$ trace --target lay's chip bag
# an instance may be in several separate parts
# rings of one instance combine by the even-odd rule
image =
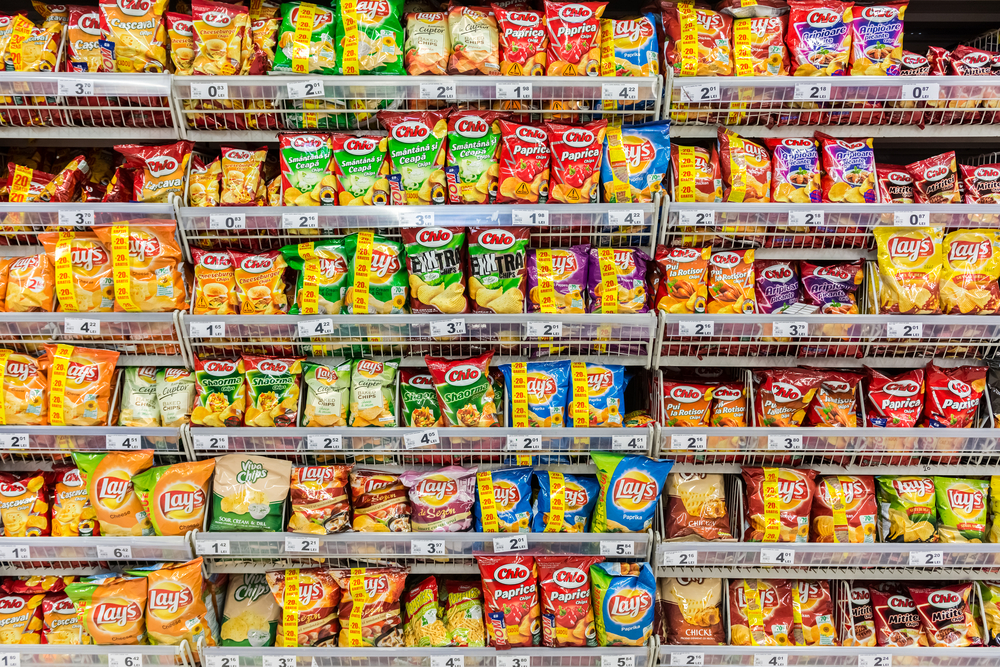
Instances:
[[[669,460],[656,460],[645,456],[620,454],[602,451],[591,451],[591,457],[597,467],[601,489],[593,516],[591,531],[595,533],[614,532],[642,532],[649,528],[665,481],[673,462]]]
[[[403,52],[404,36],[401,20],[403,9],[403,0],[380,0],[376,2],[341,2],[334,4],[336,15],[336,39],[336,71],[331,73],[347,75],[390,74],[405,75]]]
[[[603,185],[604,201],[610,203],[651,203],[654,195],[662,190],[662,182],[669,172],[670,156],[669,120],[639,125],[609,126],[606,133],[601,161],[601,178]]]
[[[651,77],[659,75],[658,43],[655,25],[659,19],[657,15],[650,13],[635,19],[600,19],[601,39],[601,76]]]
[[[599,646],[643,646],[650,638],[652,631],[656,590],[656,579],[648,563],[603,562],[595,564],[590,567],[593,606]]]
[[[182,536],[194,529],[202,529],[209,490],[209,485],[215,465],[214,458],[195,462],[184,462],[172,465],[155,467],[136,475],[132,481],[136,493],[151,521],[157,536]]]
[[[568,427],[621,427],[624,410],[625,367],[620,365],[608,365],[592,363],[574,362],[571,366],[571,377],[567,421]]]
[[[532,467],[517,467],[498,470],[478,472],[477,478],[476,501],[473,508],[476,522],[475,528],[476,532],[530,532],[531,502],[531,483]]]
[[[124,576],[113,573],[85,577],[78,583],[69,584],[65,591],[76,607],[78,615],[83,621],[85,631],[91,635],[95,644],[104,645],[134,645],[146,642],[145,612],[147,597],[147,581],[145,577]]]
[[[202,557],[182,564],[161,563],[129,570],[130,575],[144,576],[147,581],[146,628],[150,645],[178,645],[186,639],[193,646],[203,640],[208,647],[216,645],[207,619],[207,610],[202,594]]]
[[[277,48],[272,69],[276,72],[290,72],[298,74],[335,74],[336,55],[334,43],[335,15],[329,8],[306,2],[284,2],[281,7],[282,20],[279,30]]]
[[[506,393],[510,396],[511,414],[511,426],[519,428],[528,427],[536,428],[563,427],[565,423],[565,414],[569,389],[570,360],[544,362],[516,362],[512,364],[503,364],[498,367],[504,376]]]
[[[348,257],[346,253],[343,239],[329,239],[284,246],[281,251],[288,265],[298,272],[295,287],[295,297],[290,314],[339,314],[343,307],[343,296],[348,286]]]
[[[96,453],[73,452],[73,459],[87,482],[90,503],[95,511],[101,534],[116,536],[144,536],[153,535],[154,531],[148,515],[134,491],[133,478],[153,463],[153,450],[140,450],[130,452]]]
[[[591,475],[579,475],[542,471],[536,471],[534,474],[538,482],[539,491],[532,508],[532,532],[587,533],[590,518],[598,499],[600,488],[596,477]]]

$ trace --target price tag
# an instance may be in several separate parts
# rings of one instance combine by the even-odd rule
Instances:
[[[29,449],[29,434],[25,433],[7,433],[5,434],[0,434],[0,442],[2,442],[5,449]]]
[[[438,432],[435,428],[423,431],[409,432],[404,435],[404,447],[407,449],[412,449],[436,445],[440,443]]]
[[[458,655],[452,656],[431,656],[431,667],[464,667],[464,656]]]
[[[549,211],[541,209],[513,209],[511,212],[513,226],[548,226],[549,222]]]
[[[911,551],[909,554],[909,566],[914,567],[943,566],[943,551]]]
[[[930,226],[929,211],[910,211],[906,212],[896,211],[894,214],[894,226],[908,226],[913,227]]]
[[[108,656],[108,667],[142,667],[142,654],[133,654],[111,653]]]
[[[530,667],[530,656],[509,656],[498,653],[496,659],[496,667]]]
[[[210,214],[209,225],[210,230],[239,230],[246,229],[246,216],[242,213],[232,213],[228,214]]]
[[[664,553],[662,560],[662,565],[667,566],[694,566],[698,564],[697,551],[668,551]]]
[[[319,549],[319,541],[318,537],[295,536],[285,536],[285,552],[290,553],[318,553]]]
[[[768,450],[803,450],[803,440],[801,434],[778,435],[774,434],[769,434],[767,446]]]
[[[789,566],[794,564],[795,552],[790,549],[774,549],[762,548],[760,552],[760,564],[765,565],[776,565]]]
[[[20,667],[20,654],[16,653],[4,653],[0,655],[0,667]]]
[[[939,98],[940,88],[940,84],[910,84],[902,86],[902,100],[935,100]]]
[[[547,338],[562,337],[562,322],[543,322],[529,321],[527,324],[527,337],[542,337]]]
[[[700,102],[715,101],[720,99],[720,87],[718,83],[708,83],[700,85],[690,85],[681,87],[681,100],[684,102]]]
[[[775,321],[773,324],[773,333],[774,337],[785,338],[795,338],[808,335],[808,324],[805,322],[793,322]]]
[[[788,663],[788,658],[787,654],[754,654],[754,667],[787,667]]]
[[[646,435],[618,435],[612,437],[612,450],[617,451],[627,450],[630,451],[643,451],[647,449],[647,440]]]
[[[891,667],[892,662],[892,658],[891,654],[864,654],[858,656],[858,667]]]
[[[230,544],[228,540],[207,540],[196,540],[196,550],[199,555],[230,555]]]
[[[420,227],[433,226],[435,222],[434,212],[406,212],[399,214],[398,218],[400,226],[405,227]]]
[[[432,336],[447,336],[464,335],[466,331],[465,319],[460,318],[442,321],[438,320],[430,322],[430,331]]]
[[[704,667],[704,653],[670,653],[670,665],[674,667]]]
[[[226,329],[224,322],[201,322],[191,321],[189,328],[191,338],[212,337],[224,337]]]
[[[824,212],[821,210],[808,211],[790,210],[787,215],[789,225],[801,227],[820,226],[824,225]]]
[[[831,83],[802,83],[800,84],[795,84],[794,88],[793,99],[796,101],[825,101],[830,99],[831,95]]]
[[[278,656],[268,655],[263,655],[263,667],[296,667],[296,657],[293,655]]]
[[[333,323],[332,318],[324,318],[320,319],[313,319],[297,322],[298,337],[305,338],[319,336],[329,336],[333,334]]]
[[[93,226],[95,223],[95,215],[93,210],[60,210],[58,213],[58,222],[59,226]]]
[[[131,547],[126,545],[122,546],[97,546],[97,555],[99,559],[132,559],[132,554]]]
[[[614,226],[639,226],[644,225],[645,221],[644,215],[641,210],[608,210],[608,217],[609,225]]]
[[[318,79],[312,79],[303,81],[287,82],[286,87],[289,99],[317,98],[322,98],[325,94],[323,82]]]
[[[106,450],[137,450],[141,449],[141,436],[135,435],[112,435],[106,435]]]
[[[220,656],[212,655],[207,657],[208,667],[239,667],[239,660],[237,655],[232,655]]]
[[[606,83],[602,84],[602,100],[618,100],[633,101],[638,100],[639,94],[639,87],[637,83],[619,83]]]
[[[342,450],[342,435],[308,435],[306,439],[307,449],[311,451],[319,451]]]
[[[635,555],[633,541],[612,542],[606,541],[600,542],[601,556],[613,556],[622,557]]]
[[[682,226],[711,226],[715,224],[715,216],[713,210],[681,210],[679,216],[679,224]]]
[[[192,82],[190,85],[191,95],[192,99],[228,99],[228,83],[200,83]]]
[[[533,91],[532,88],[532,83],[501,83],[496,85],[496,91],[495,98],[500,100],[515,99],[531,99]]]
[[[64,334],[96,335],[100,335],[100,321],[95,319],[66,318],[64,321]]]
[[[501,553],[524,550],[528,548],[527,534],[519,533],[507,536],[499,537],[493,539],[494,553]]]
[[[678,323],[680,336],[688,336],[705,337],[714,335],[714,321],[682,321]]]
[[[922,338],[922,323],[918,322],[888,322],[886,326],[887,330],[887,337],[892,338]]]
[[[420,99],[438,99],[440,100],[456,98],[456,87],[454,82],[420,82]]]
[[[601,655],[601,667],[635,667],[635,655],[621,655],[615,656]]]
[[[512,435],[507,437],[507,451],[532,450],[540,450],[542,445],[541,439],[541,435]]]
[[[204,435],[196,434],[193,437],[194,450],[199,451],[228,451],[228,435],[222,434],[208,434]]]
[[[58,79],[57,83],[59,96],[94,96],[94,81],[85,81],[73,79]]]
[[[286,213],[282,215],[281,229],[287,229],[318,228],[318,212],[303,212],[294,214]]]
[[[444,540],[428,541],[413,540],[411,543],[411,554],[415,556],[427,556],[425,555],[435,556],[442,555],[446,553]]]
[[[671,449],[694,450],[707,450],[707,434],[671,434]]]
[[[22,560],[29,559],[30,555],[30,548],[26,545],[17,545],[19,546],[5,547],[0,547],[0,560]]]

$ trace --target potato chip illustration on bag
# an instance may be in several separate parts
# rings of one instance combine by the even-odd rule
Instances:
[[[166,69],[167,57],[165,46],[167,38],[163,17],[168,0],[100,0],[100,16],[102,33],[106,40],[114,42],[113,71],[122,72],[162,72]]]
[[[230,574],[221,627],[221,646],[242,646],[267,647],[275,645],[276,634],[281,614],[281,610],[273,596],[264,574],[256,573]]]
[[[236,314],[238,301],[233,259],[229,252],[212,252],[193,248],[195,287],[195,301],[192,313],[196,315],[215,314],[223,315]]]

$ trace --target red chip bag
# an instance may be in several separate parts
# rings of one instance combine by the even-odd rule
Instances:
[[[770,202],[771,178],[771,158],[769,152],[761,145],[741,137],[734,132],[720,126],[718,130],[719,160],[724,188],[723,202]]]
[[[836,630],[834,623],[834,605],[827,581],[794,580],[793,585],[793,613],[795,617],[795,624],[793,630],[794,642],[796,646],[838,646]]]
[[[928,203],[932,204],[961,203],[961,195],[958,176],[956,155],[953,150],[942,154],[906,165],[906,169],[913,180],[914,203]]]
[[[903,204],[914,204],[914,179],[903,165],[877,163],[876,168],[880,203]]]
[[[600,68],[600,35],[599,20],[607,6],[607,2],[556,2],[545,0],[545,22],[548,38],[546,50],[546,76],[597,76]]]
[[[478,555],[476,559],[481,573],[485,599],[485,623],[489,644],[499,650],[521,647],[540,646],[541,640],[540,609],[536,585],[537,573],[534,557],[528,556],[500,556]]]
[[[939,368],[931,362],[926,368],[927,379],[923,426],[955,428],[973,428],[976,422],[975,418],[986,384],[987,366],[965,366],[954,368]]]
[[[879,647],[906,647],[927,646],[927,639],[921,629],[921,622],[914,603],[908,594],[897,590],[894,584],[885,587],[873,586],[869,589],[874,615],[876,639]]]
[[[722,201],[722,179],[717,152],[714,146],[709,151],[702,147],[688,146],[680,146],[671,142],[671,168],[673,197],[678,202],[700,202],[713,203]]]
[[[740,383],[722,383],[713,390],[711,422],[712,427],[743,427],[747,426],[746,417],[747,398],[745,387]]]
[[[501,144],[499,167],[497,203],[546,203],[549,195],[549,178],[551,157],[548,131],[541,127],[500,120]]]
[[[874,479],[871,475],[853,476],[844,475],[822,477],[817,483],[811,514],[810,541],[828,543],[875,543],[875,527],[878,517],[878,505],[876,500]]]
[[[729,619],[731,631],[731,644],[735,646],[792,646],[792,634],[794,619],[791,581],[783,579],[753,580],[736,579],[729,582]]]
[[[871,368],[866,367],[866,415],[868,427],[912,428],[916,426],[923,410],[924,388],[924,370],[920,369],[904,372],[894,377],[887,376]]]
[[[595,645],[596,631],[591,603],[589,570],[592,565],[604,561],[603,556],[537,556],[536,561],[541,596],[542,616],[542,645],[548,647],[585,647]]]
[[[819,372],[805,369],[788,368],[759,371],[754,372],[754,379],[757,384],[755,400],[756,423],[757,427],[796,427],[802,425],[806,417],[807,409],[820,386],[824,376]]]
[[[752,542],[808,542],[810,514],[815,494],[815,479],[817,471],[809,469],[767,468],[742,468],[742,474],[747,488],[747,526],[743,541]]]
[[[906,586],[915,606],[925,633],[931,647],[981,647],[983,643],[976,620],[971,611],[969,601],[974,583],[958,583],[941,586]]]
[[[978,166],[972,166],[959,164],[960,175],[964,186],[964,204],[995,204],[1000,203],[1000,162]]]
[[[732,18],[701,5],[695,5],[689,2],[661,0],[659,4],[666,38],[664,42],[664,66],[673,66],[675,76],[731,76],[733,72],[730,44],[732,44]]]
[[[133,187],[133,202],[167,203],[170,193],[182,196],[187,164],[194,146],[194,142],[180,141],[173,144],[159,146],[123,145],[115,146],[115,151],[125,156],[125,167],[135,169]]]
[[[821,383],[809,405],[806,420],[807,425],[819,427],[840,427],[853,428],[857,427],[857,406],[856,389],[863,376],[856,373],[837,371],[818,371],[821,375]]]
[[[500,51],[500,76],[541,76],[545,74],[546,54],[548,40],[543,13],[519,8],[504,8],[495,3],[492,7],[499,25]]]
[[[600,195],[600,170],[602,150],[608,120],[597,120],[582,126],[567,125],[549,122],[545,124],[548,131],[551,156],[551,168],[549,198],[551,202],[572,204],[587,203],[597,203]]]

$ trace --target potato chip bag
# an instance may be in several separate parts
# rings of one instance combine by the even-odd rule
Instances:
[[[242,425],[245,406],[245,391],[244,368],[242,360],[203,360],[195,357],[195,372],[196,394],[194,405],[191,415],[191,423],[197,426],[224,427],[236,427]]]
[[[878,517],[878,507],[875,494],[875,481],[872,476],[863,475],[859,476],[825,476],[818,480],[811,513],[810,541],[829,543],[872,543],[876,541],[875,527]]]
[[[499,650],[513,648],[539,646],[541,642],[540,608],[537,590],[537,570],[532,555],[481,555],[476,558],[482,578],[482,583],[485,596],[485,625],[490,645]]]
[[[126,225],[100,226],[93,228],[98,238],[111,252],[116,311],[139,312],[168,312],[188,309],[183,271],[183,253],[175,238],[176,222],[137,218]]]
[[[656,309],[675,314],[705,313],[708,292],[707,285],[711,248],[667,248],[663,246],[656,246],[656,261],[662,273],[662,277],[655,297]]]
[[[342,239],[330,239],[282,247],[281,251],[288,265],[298,272],[295,289],[295,301],[290,309],[291,314],[339,314],[343,308],[343,298],[348,286],[348,266],[349,262]]]
[[[592,247],[589,252],[587,278],[589,296],[589,312],[598,312],[606,314],[625,313],[641,313],[648,312],[646,296],[645,277],[650,258],[639,248],[596,248]]]
[[[729,76],[733,73],[731,53],[732,33],[732,18],[701,5],[695,7],[692,3],[661,1],[659,5],[662,13],[663,28],[666,36],[664,55],[665,64],[673,67],[675,76]]]
[[[293,427],[298,425],[298,413],[302,367],[302,358],[284,358],[243,355],[242,360],[245,372],[247,406],[244,418],[244,425],[248,427]]]
[[[405,249],[402,243],[363,231],[344,238],[346,255],[350,258],[347,286],[344,296],[345,312],[349,314],[398,314],[407,312],[407,300],[409,288],[404,260]]]
[[[246,52],[246,43],[244,43],[244,52],[243,63],[240,75],[261,75],[271,71],[275,58],[275,49],[278,37],[278,30],[281,23],[281,3],[276,0],[264,0],[260,5],[259,11],[255,13],[255,4],[251,4],[250,11],[250,31],[252,39],[252,47],[248,56]]]
[[[771,16],[738,18],[733,21],[733,56],[736,76],[785,76],[789,74],[790,64],[784,38],[786,32],[787,16]]]
[[[492,10],[488,7],[477,7],[452,5],[448,11],[448,27],[452,51],[448,64],[448,75],[500,75],[499,54],[499,42],[497,22]]]
[[[351,503],[353,514],[352,528],[356,531],[365,532],[409,532],[411,510],[406,489],[400,481],[399,475],[372,470],[356,469],[350,473]]]
[[[448,119],[448,139],[446,175],[450,204],[477,204],[492,203],[496,201],[498,187],[500,138],[501,134],[499,122],[507,114],[492,111],[470,110],[459,110],[451,113]]]
[[[598,498],[600,489],[597,479],[591,475],[578,475],[541,471],[535,471],[534,475],[538,484],[539,492],[532,505],[532,532],[561,533],[582,533],[587,532],[592,514]]]
[[[905,166],[888,164],[876,163],[878,182],[880,193],[880,203],[914,204],[914,179],[907,171]]]
[[[868,587],[874,615],[875,639],[879,647],[924,647],[928,645],[926,636],[921,627],[920,615],[916,611],[916,607],[906,587],[887,582],[883,585],[874,584]]]
[[[406,14],[406,39],[404,45],[404,61],[407,73],[411,75],[420,75],[424,74],[441,75],[446,74],[451,47],[448,25],[447,12],[414,12]]]
[[[469,276],[469,298],[475,302],[474,312],[522,313],[524,309],[526,270],[526,248],[529,243],[530,229],[526,227],[479,227],[468,229]]]
[[[590,248],[589,243],[565,248],[541,249],[529,249],[527,267],[529,300],[528,305],[529,312],[566,313],[584,313],[589,265],[588,259]]]
[[[589,569],[592,585],[593,606],[596,625],[597,644],[602,647],[613,646],[644,646],[652,634],[656,589],[656,581],[649,563],[602,562],[591,565]]]
[[[685,427],[709,427],[713,389],[711,385],[702,384],[691,382],[675,381],[664,379],[662,383],[662,394],[660,410],[662,423],[666,426],[674,428]]]
[[[132,480],[135,492],[152,523],[157,536],[183,536],[195,529],[201,530],[204,522],[210,483],[216,462],[214,458],[200,461],[181,463],[151,468],[135,476]]]
[[[175,69],[175,73],[179,75],[192,75],[195,55],[194,28],[192,16],[188,14],[183,14],[167,11],[165,17],[170,48],[170,57]],[[96,52],[97,67],[101,66],[100,51],[97,47]]]
[[[670,145],[672,183],[672,189],[676,202],[721,202],[723,193],[722,184],[723,184],[717,152],[713,145],[710,151],[700,147]]]
[[[666,516],[669,521],[666,535],[667,539],[675,539],[692,536],[708,540],[733,540],[727,508],[724,477],[719,474],[691,473],[672,473],[667,476],[666,487],[667,503]]]
[[[395,380],[399,365],[399,358],[382,362],[369,359],[356,359],[351,361],[351,386],[349,427],[373,426],[378,427],[395,427]]]
[[[523,204],[546,203],[549,196],[549,178],[551,155],[548,129],[544,127],[517,123],[500,119],[501,145],[499,163],[497,203],[512,203]]]
[[[0,472],[0,491],[4,499],[0,512],[5,537],[37,537],[50,535],[48,494],[45,474],[40,471],[30,473],[16,473]]]
[[[296,467],[292,469],[291,487],[292,514],[289,520],[288,531],[323,535],[343,532],[350,529],[350,506],[348,494],[349,474],[354,465]]]
[[[52,509],[51,516],[53,537],[63,537],[89,536],[101,534],[96,520],[96,513],[89,500],[89,489],[79,469],[73,466],[57,466],[52,471]]]
[[[264,647],[274,646],[281,613],[281,609],[271,592],[264,573],[243,573],[229,576],[221,628],[221,646],[241,646]]]
[[[310,427],[347,427],[351,384],[351,364],[349,360],[336,365],[319,364],[303,362],[303,378],[307,388],[306,405],[304,412],[303,426]]]
[[[100,16],[97,8],[70,5],[67,32],[66,31],[67,70],[75,72],[100,72],[102,63],[99,44],[101,37]]]
[[[1000,308],[1000,288],[997,281],[1000,276],[1000,256],[993,251],[998,242],[996,232],[984,229],[952,231],[944,237],[943,255],[945,260],[940,282],[941,311],[950,314],[995,314]]]
[[[910,585],[906,585],[906,589],[913,600],[925,634],[931,647],[983,647],[979,626],[980,621],[978,607],[975,616],[970,607],[970,597],[974,584],[969,582],[946,585],[932,585],[928,587]]]
[[[131,569],[128,574],[146,577],[147,583],[146,628],[150,645],[177,645],[186,640],[193,646],[203,642],[208,646],[215,646],[207,616],[208,614],[203,597],[202,557],[182,564],[162,563]]]
[[[962,366],[954,368],[940,368],[932,362],[926,367],[927,377],[924,410],[924,419],[921,425],[938,428],[974,428],[977,424],[977,416],[981,399],[986,387],[986,378],[987,366]]]
[[[794,76],[842,76],[848,74],[847,66],[851,48],[851,25],[853,18],[853,2],[843,2],[839,0],[793,0],[790,4],[789,26],[786,38],[791,57]]]
[[[540,428],[559,428],[565,425],[570,379],[570,362],[565,360],[546,362],[518,362],[497,366],[504,375],[505,391],[510,396],[511,416],[511,425],[520,428],[527,427]],[[459,410],[459,420],[463,415],[463,410]]]
[[[210,163],[206,165],[198,154],[193,154],[192,159],[193,160],[189,177],[188,190],[189,206],[196,207],[219,206],[221,201],[220,191],[222,170],[220,158],[216,157]]]
[[[137,202],[166,203],[171,193],[183,198],[184,180],[194,142],[180,141],[173,144],[158,146],[145,146],[132,144],[118,145],[113,148],[125,157],[124,167],[135,169],[132,200]]]
[[[407,266],[411,295],[411,312],[416,313],[436,313],[453,314],[470,312],[465,293],[466,274],[467,270],[464,251],[465,243],[465,232],[444,227],[407,227],[400,230],[405,244]]]
[[[342,647],[383,646],[397,646],[403,643],[403,623],[399,601],[404,589],[409,568],[360,568],[356,569],[334,569],[328,571],[340,587],[341,596],[339,610],[340,631],[338,645]]]
[[[8,349],[0,349],[0,369],[2,373],[0,380],[3,396],[4,408],[0,416],[0,423],[7,426],[22,425],[48,425],[48,380],[46,374],[40,369],[40,365],[34,357],[13,352]]]
[[[518,467],[499,470],[478,472],[477,477],[476,502],[473,508],[476,522],[475,527],[476,532],[531,532],[531,487],[532,467]],[[488,499],[492,492],[494,503],[484,502],[484,497]]]
[[[771,159],[767,150],[759,144],[742,138],[734,132],[720,126],[718,130],[719,154],[722,179],[724,185],[723,202],[769,202],[771,189]]]
[[[58,312],[112,312],[114,308],[114,284],[110,249],[93,232],[73,232],[42,233],[37,236],[54,267],[55,281],[55,292],[59,302]]]
[[[839,202],[856,203],[876,203],[880,197],[875,187],[876,170],[873,146],[873,139],[836,139],[818,132],[815,137],[820,141],[822,148],[823,175],[822,179],[823,203]]]
[[[934,477],[938,523],[937,531],[942,543],[987,543],[987,520],[988,508],[987,504],[990,488],[989,480],[981,479],[941,477]]]
[[[665,624],[666,642],[670,644],[697,645],[718,645],[726,643],[726,630],[722,623],[723,579],[711,578],[666,578],[663,584],[659,585],[661,593],[658,603],[661,607]],[[739,626],[734,624],[734,630]]]
[[[192,256],[194,260],[195,300],[192,313],[198,315],[217,314],[221,315],[236,314],[238,301],[233,260],[233,256],[227,251],[215,252],[192,248]]]
[[[375,3],[360,3],[355,7],[349,3],[341,3],[335,12],[336,36],[334,42],[336,46],[336,71],[322,73],[326,74],[359,75],[380,74],[405,75],[403,52],[404,36],[401,20],[403,13],[403,0],[381,0]]]
[[[871,368],[866,368],[867,379],[866,410],[867,426],[882,428],[915,428],[923,410],[924,400],[924,369],[916,369],[891,376],[885,375]]]
[[[15,28],[3,54],[6,71],[29,72],[56,72],[59,53],[60,40],[67,17],[65,6],[61,6],[60,21],[45,20],[42,26],[34,25],[26,19],[23,13],[14,19],[14,23],[20,23],[26,30],[23,39],[19,39],[21,31]],[[44,104],[45,98],[33,97],[35,98],[13,98],[36,103],[41,100]]]
[[[381,206],[390,204],[390,186],[388,176],[390,167],[388,159],[388,139],[384,137],[332,134],[332,157],[328,168],[333,177],[337,205],[372,205]]]
[[[61,426],[91,426],[106,425],[112,391],[112,380],[119,352],[89,349],[62,344],[44,345],[45,354],[39,361],[39,367],[48,372],[49,424]]]
[[[42,603],[46,596],[41,594],[8,594],[0,597],[0,640],[5,644],[41,644],[43,621]]]
[[[897,76],[901,73],[899,64],[903,55],[903,21],[908,2],[904,0],[892,0],[867,7],[858,7],[854,9],[851,25],[851,75],[884,76]]]
[[[123,374],[122,392],[120,401],[118,426],[137,427],[158,427],[160,423],[160,416],[156,393],[156,367],[150,366],[132,366],[124,369]]]
[[[796,620],[793,630],[793,638],[796,646],[838,646],[837,634],[834,622],[834,604],[827,581],[818,581],[794,580],[792,594],[793,616]]]
[[[549,182],[549,200],[555,203],[597,203],[600,196],[600,168],[602,151],[607,124],[607,120],[597,120],[582,126],[567,125],[558,123],[546,122],[551,156],[551,174]]]
[[[279,135],[282,184],[285,205],[298,206],[335,205],[334,178],[329,173],[332,151],[330,134],[293,134],[283,133]]]
[[[55,308],[55,280],[53,263],[46,253],[8,259],[4,306],[7,312],[52,312]]]
[[[102,535],[121,536],[143,536],[152,535],[154,531],[148,516],[134,490],[133,479],[139,473],[149,468],[153,462],[153,450],[140,450],[128,452],[100,453],[96,454],[73,452],[73,459],[88,486],[89,501],[95,512],[97,525]]]
[[[915,203],[962,203],[960,180],[958,176],[956,156],[954,150],[945,153],[909,164],[905,168],[913,180],[913,191]]]
[[[193,62],[193,73],[204,75],[231,75],[238,74],[242,68],[244,42],[249,41],[250,20],[248,8],[206,0],[191,0],[192,12],[195,56]]]
[[[604,201],[610,203],[625,203],[629,202],[650,203],[654,195],[662,190],[662,183],[669,169],[671,153],[669,135],[665,130],[670,124],[666,122],[655,122],[640,125],[610,126],[606,129],[601,165],[601,179],[603,183]]]
[[[409,112],[378,111],[378,120],[388,131],[388,147],[390,167],[388,176],[392,205],[425,205],[446,203],[446,182],[444,168],[446,160],[447,110],[437,111]]]
[[[472,525],[472,508],[475,498],[476,477],[477,467],[468,469],[457,466],[448,466],[437,470],[421,471],[409,470],[402,473],[400,480],[408,489],[408,493],[411,503],[411,529],[415,532],[456,532],[469,530]]]
[[[80,582],[68,584],[65,591],[76,607],[86,633],[92,637],[95,644],[108,645],[135,645],[145,641],[145,611],[147,599],[147,581],[145,577],[127,576],[110,573],[84,577]]]
[[[779,368],[779,369],[754,371],[754,380],[757,386],[755,399],[756,425],[763,427],[798,427],[804,423],[808,409],[824,378],[822,371],[796,368]]]
[[[814,480],[818,472],[810,469],[767,468],[751,468],[743,467],[742,474],[747,490],[745,542],[808,542],[810,513],[816,491]]]
[[[673,463],[669,460],[657,460],[638,455],[628,455],[599,451],[591,451],[590,456],[597,468],[597,475],[601,490],[591,522],[591,533],[611,532],[619,533],[640,532],[649,529],[668,474]]]
[[[341,591],[330,569],[276,570],[265,575],[273,598],[278,603],[278,623],[275,646],[328,644],[333,641],[342,625],[337,615],[341,597]],[[282,611],[293,593],[288,587],[292,586],[292,572],[298,575],[298,612]],[[284,623],[297,619],[296,628],[284,629]]]
[[[280,532],[283,528],[282,521],[283,506],[289,490],[291,465],[289,461],[257,456],[234,454],[217,458],[212,490],[212,504],[211,531],[221,531]]]
[[[403,409],[403,426],[420,427],[432,427],[443,426],[443,420],[432,375],[413,369],[400,369],[400,398]]]
[[[425,362],[433,381],[445,426],[474,427],[488,427],[499,426],[496,413],[497,400],[489,375],[490,363],[494,352],[488,352],[480,356],[466,359],[449,360],[425,355]]]
[[[821,383],[809,406],[806,425],[818,427],[838,427],[857,428],[858,412],[857,387],[864,376],[860,374],[841,371],[824,371]]]
[[[537,556],[535,559],[539,574],[539,585],[542,608],[542,645],[550,647],[575,647],[598,646],[590,595],[590,567],[604,560],[604,556]]]
[[[162,72],[166,70],[167,58],[165,47],[167,40],[163,16],[167,4],[166,0],[158,0],[140,3],[131,3],[120,0],[99,0],[101,28],[103,39],[114,44],[113,55],[114,72]]]
[[[546,48],[546,76],[597,76],[600,70],[600,30],[599,21],[607,6],[607,2],[555,2],[551,0],[545,0],[545,24],[548,37]]]
[[[335,47],[335,29],[343,25],[329,8],[306,2],[281,2],[281,22],[272,71],[278,72],[291,72],[297,74],[360,74],[360,71],[338,71],[339,52]],[[371,10],[371,14],[363,13],[356,14],[353,18],[357,21],[382,13],[383,8],[376,6]],[[336,37],[336,44],[342,44],[346,36],[342,33]],[[379,49],[375,48],[374,58],[379,58]],[[360,38],[357,44],[360,49]]]
[[[881,531],[884,542],[938,542],[936,531],[938,521],[935,500],[935,486],[933,478],[917,476],[879,476],[877,490],[880,508]]]
[[[707,313],[722,313],[751,314],[756,312],[754,266],[754,249],[741,249],[713,253],[709,261]]]
[[[500,53],[500,74],[504,76],[541,76],[545,74],[548,40],[545,24],[545,16],[542,12],[534,11],[518,6],[504,7],[494,2],[491,6],[499,27]]]
[[[70,598],[64,592],[45,595],[42,601],[42,607],[44,623],[42,633],[43,643],[50,644],[77,645],[91,644],[93,640],[85,630],[83,625],[77,615],[75,606]]]
[[[942,245],[943,231],[941,227],[910,228],[906,227],[876,227],[873,231],[877,242],[880,283],[878,287],[879,307],[881,313],[918,314],[936,314],[941,312],[939,297],[939,283],[943,269]]]
[[[222,188],[220,200],[222,206],[254,206],[263,183],[262,178],[262,166],[266,158],[267,152],[266,146],[253,150],[248,150],[223,146],[221,163],[222,171]]]
[[[655,76],[659,74],[658,44],[655,23],[660,19],[651,13],[635,19],[600,19],[601,34],[600,39],[601,55],[600,76],[619,76],[642,77]]]
[[[229,250],[234,268],[235,283],[240,314],[270,315],[289,312],[285,290],[284,273],[287,265],[280,250],[263,252],[259,254],[253,254]]]
[[[624,408],[625,366],[587,362],[573,362],[567,402],[567,427],[622,427],[622,416],[625,412]]]
[[[407,646],[433,647],[450,645],[451,636],[442,619],[443,612],[439,603],[439,597],[446,597],[443,590],[439,590],[437,578],[431,575],[409,588],[403,595],[406,610],[407,622],[404,628],[404,641]]]

